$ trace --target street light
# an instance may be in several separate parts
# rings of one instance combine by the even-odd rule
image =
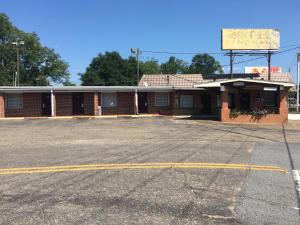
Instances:
[[[130,52],[136,56],[137,64],[137,87],[139,84],[139,56],[141,53],[140,49],[138,48],[131,48],[130,50],[132,51]]]
[[[20,61],[19,56],[19,47],[20,45],[24,45],[26,43],[23,41],[14,41],[16,42],[11,42],[13,43],[11,44],[16,46],[17,56],[17,70],[15,80],[15,84],[13,85],[18,86],[19,86],[20,73],[19,66],[20,62],[18,61]]]

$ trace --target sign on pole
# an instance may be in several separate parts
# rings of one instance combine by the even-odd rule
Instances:
[[[275,50],[279,50],[280,46],[280,33],[278,29],[222,29],[222,50]]]

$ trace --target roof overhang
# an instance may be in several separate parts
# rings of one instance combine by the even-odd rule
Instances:
[[[7,86],[3,86],[1,87],[0,88],[0,93],[38,93],[59,92],[103,92],[101,93],[110,92],[164,92],[169,92],[175,89],[172,88],[174,87],[168,86],[158,86],[154,87],[148,86],[150,87],[128,86],[64,86],[60,87],[56,86],[21,86],[17,87]]]
[[[222,81],[213,82],[202,84],[194,85],[195,88],[213,88],[220,87],[223,85],[231,83],[239,82],[252,83],[259,84],[272,85],[288,87],[290,88],[296,86],[292,83],[281,82],[271,81],[262,80],[248,79],[244,79],[238,78],[240,79],[233,79]]]

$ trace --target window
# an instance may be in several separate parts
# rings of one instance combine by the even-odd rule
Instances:
[[[101,95],[102,97],[101,102],[102,107],[115,107],[117,104],[117,98],[116,93],[102,93]]]
[[[180,107],[183,108],[193,108],[193,96],[191,95],[180,95]]]
[[[6,107],[9,109],[22,109],[23,107],[23,99],[22,94],[10,94],[6,95]]]
[[[228,94],[228,106],[231,110],[231,108],[235,108],[234,103],[234,94]]]
[[[277,107],[277,92],[269,91],[264,91],[263,94],[263,100],[265,107],[269,108],[273,108]]]
[[[169,93],[155,93],[155,106],[169,106]]]

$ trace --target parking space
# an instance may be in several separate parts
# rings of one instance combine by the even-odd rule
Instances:
[[[280,125],[240,125],[224,124],[213,121],[190,120],[182,118],[161,117],[159,118],[105,119],[64,119],[6,120],[0,121],[0,179],[0,224],[244,224],[253,221],[243,214],[252,206],[242,193],[249,193],[249,179],[254,180],[259,176],[266,176],[267,181],[274,184],[274,190],[284,181],[289,188],[287,194],[286,209],[292,211],[283,216],[294,216],[297,211],[292,207],[298,207],[290,172],[289,160],[280,161],[283,156],[287,157],[286,144],[290,145],[297,163],[300,158],[296,150],[300,142],[300,123],[287,124],[284,128]],[[278,146],[278,152],[268,153],[270,146]],[[263,220],[256,219],[257,225]],[[261,215],[268,216],[267,211]],[[296,220],[291,219],[291,225]],[[280,182],[275,182],[277,178]]]

